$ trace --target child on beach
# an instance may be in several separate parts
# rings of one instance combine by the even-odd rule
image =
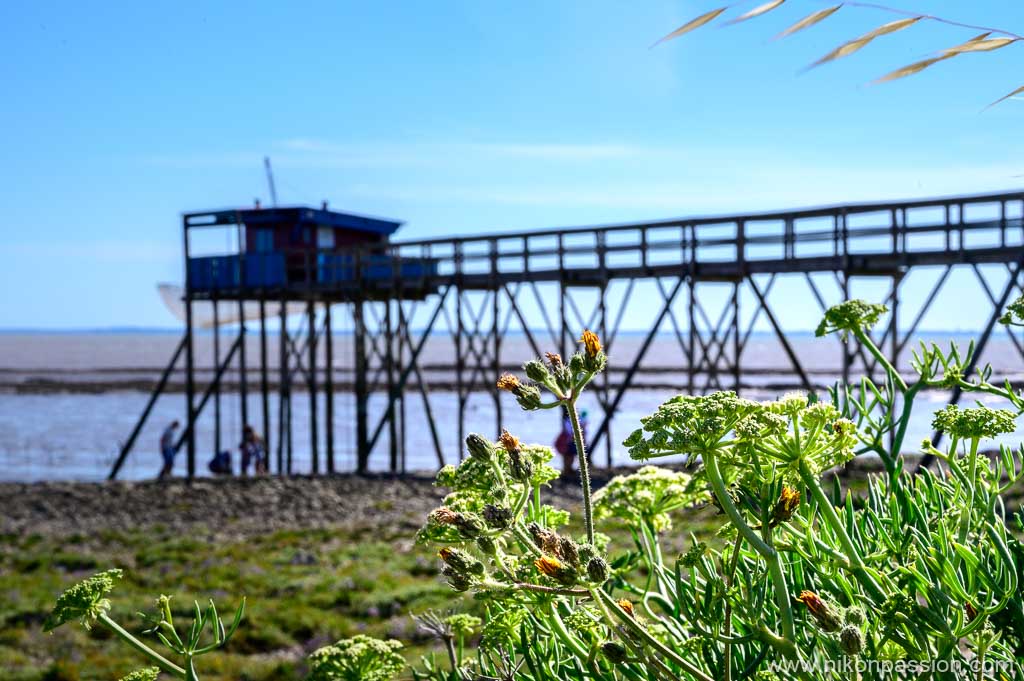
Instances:
[[[246,425],[243,431],[243,440],[240,444],[241,456],[241,470],[243,476],[248,475],[248,469],[251,464],[254,465],[255,475],[262,475],[267,473],[267,460],[264,441],[255,431],[251,426]]]

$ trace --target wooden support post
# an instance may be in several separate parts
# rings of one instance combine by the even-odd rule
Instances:
[[[222,450],[221,411],[221,389],[219,381],[215,387],[214,398],[214,455],[219,454]],[[214,355],[213,366],[216,368],[220,366],[220,335],[219,312],[219,302],[216,298],[212,301],[213,311],[213,351]]]
[[[285,473],[284,458],[286,415],[286,404],[288,389],[288,374],[289,356],[287,351],[288,337],[286,302],[283,297],[280,304],[279,355],[278,378],[278,422],[277,445],[277,473],[280,475]]]
[[[389,469],[391,473],[396,473],[398,469],[398,440],[395,415],[395,401],[397,397],[395,388],[393,343],[395,335],[393,329],[392,310],[392,302],[389,298],[385,303],[384,328],[380,332],[385,344],[385,362],[387,393],[387,401],[386,416],[388,423],[389,443]]]
[[[325,413],[326,455],[326,471],[332,475],[335,471],[334,426],[334,375],[333,342],[331,307],[331,303],[326,301],[325,307],[324,335],[325,349]]]
[[[317,390],[316,370],[317,360],[316,354],[317,338],[315,302],[311,299],[307,304],[308,328],[308,354],[309,370],[308,379],[310,422],[310,441],[311,471],[315,476],[319,471]]]
[[[244,301],[240,298],[238,302],[239,328],[238,336],[239,340],[239,393],[241,420],[241,428],[244,432],[244,428],[249,425],[247,400],[248,396],[247,381],[246,344],[246,330],[244,314]],[[238,435],[240,442],[242,438],[241,431]]]
[[[269,404],[268,365],[268,360],[266,326],[266,315],[265,296],[261,294],[259,302],[260,324],[260,369],[262,422],[262,434],[264,442],[264,455],[268,473],[270,466],[270,450],[271,446]]]
[[[193,307],[189,259],[189,248],[188,225],[186,218],[183,227],[183,233],[185,266],[185,282],[186,346],[185,350],[186,360],[186,376],[185,380],[186,406],[186,422],[185,426],[188,430],[187,447],[187,475],[189,480],[193,480],[195,473],[195,441],[193,423],[195,417],[194,410],[194,368]]]
[[[354,336],[354,364],[355,374],[354,378],[357,436],[357,473],[363,474],[368,471],[369,445],[368,411],[367,407],[368,397],[365,340],[366,329],[364,315],[364,302],[361,298],[353,302]]]

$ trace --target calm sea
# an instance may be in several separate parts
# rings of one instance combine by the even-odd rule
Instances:
[[[0,480],[96,480],[104,478],[149,398],[148,386],[155,382],[180,340],[176,333],[145,332],[0,333]],[[655,338],[637,380],[651,387],[626,391],[611,423],[611,452],[601,443],[594,454],[598,464],[629,462],[619,442],[668,396],[686,390],[685,357],[672,333]],[[420,358],[441,443],[450,460],[458,453],[457,400],[450,386],[450,376],[436,365],[450,364],[455,352],[449,337],[430,337]],[[183,416],[184,402],[178,374],[172,378],[172,390],[160,398],[120,476],[127,479],[151,478],[161,467],[157,444],[164,425]],[[354,466],[355,433],[354,402],[350,389],[353,348],[351,336],[338,334],[334,343],[336,392],[334,424],[338,469],[349,470]],[[753,334],[744,351],[746,396],[766,400],[779,394],[789,359],[770,334]],[[405,393],[404,420],[407,471],[434,469],[438,462],[419,389],[410,386]],[[790,341],[804,364],[823,385],[832,381],[842,354],[836,341],[815,339],[809,334],[794,334]],[[524,414],[509,398],[502,403],[502,425],[528,441],[550,443],[559,431],[557,413]],[[296,389],[293,399],[294,472],[309,471],[309,395]],[[497,427],[496,408],[490,395],[472,394],[465,410],[466,429],[494,435]],[[990,345],[984,357],[1014,379],[1024,375],[1020,353],[1002,333]],[[623,333],[613,341],[611,382],[619,380],[643,343],[643,335]],[[235,446],[240,429],[238,392],[231,390],[222,395],[224,447]],[[924,394],[907,443],[913,446],[929,433],[930,412],[949,396],[939,393]],[[198,423],[199,469],[203,472],[214,451],[212,401]],[[502,338],[502,364],[518,364],[532,355],[526,337],[518,334]],[[212,376],[212,336],[203,336],[197,343],[197,364]],[[384,470],[388,463],[386,433],[370,458],[372,469]],[[584,401],[592,431],[600,424],[600,408],[593,392]],[[262,426],[260,397],[251,388],[248,401],[250,420]],[[370,399],[371,418],[378,419],[386,405],[382,394]],[[272,381],[276,378],[277,338],[268,337]],[[249,358],[259,357],[258,337],[250,336],[246,347]],[[271,395],[271,439],[277,430],[277,399]],[[932,334],[926,339],[948,342],[952,334]],[[178,457],[176,473],[184,473],[184,455]],[[250,387],[258,385],[258,372],[249,374]],[[226,376],[228,383],[238,383],[236,371]],[[910,348],[900,360],[905,366]],[[728,388],[732,378],[722,378]]]

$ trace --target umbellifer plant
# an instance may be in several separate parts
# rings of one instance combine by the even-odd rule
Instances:
[[[506,430],[495,442],[471,433],[464,462],[440,470],[436,482],[452,490],[419,532],[420,541],[437,546],[444,577],[457,592],[472,592],[484,617],[419,615],[420,626],[445,643],[448,660],[427,659],[412,677],[439,681],[591,679],[729,681],[744,679],[1023,679],[1024,650],[1023,547],[1010,530],[1024,531],[1024,516],[1009,517],[1002,496],[1024,476],[1024,449],[1001,446],[987,455],[990,440],[1013,431],[1024,401],[1009,383],[993,384],[989,366],[966,376],[972,352],[923,344],[913,357],[914,379],[901,376],[870,338],[869,329],[887,310],[855,299],[828,309],[817,335],[838,333],[859,344],[884,369],[885,379],[837,386],[826,395],[794,394],[760,403],[726,392],[670,398],[623,442],[638,462],[682,454],[691,464],[689,473],[646,465],[593,493],[575,403],[607,361],[598,336],[585,330],[581,350],[566,361],[554,354],[524,364],[525,379],[507,373],[497,380],[526,410],[563,409],[572,424],[582,480],[582,533],[568,533],[569,512],[543,503],[542,490],[555,476],[549,447],[525,444]],[[186,639],[177,638],[165,598],[152,631],[185,662],[179,667],[110,621],[106,596],[119,572],[110,570],[62,594],[46,628],[74,619],[108,626],[157,666],[132,678],[154,679],[158,671],[195,680],[194,658],[224,644],[242,616],[226,632],[212,604],[205,614],[196,605],[196,619]],[[397,644],[359,636],[316,651],[311,658],[311,679],[391,679],[404,668]],[[940,460],[937,471],[908,472],[902,454],[916,399],[926,389],[954,389],[1000,400],[1007,408],[947,406],[935,413],[933,426],[947,435],[946,446],[922,442],[919,450]],[[672,557],[663,547],[675,511],[711,504],[722,521],[717,534]],[[883,468],[862,493],[842,492],[835,470],[861,453],[877,456]],[[625,523],[635,546],[613,547],[596,522]],[[1024,298],[1009,306],[1002,323],[1024,326]],[[214,623],[213,643],[199,644],[205,622]],[[475,654],[463,644],[481,626]]]
[[[1022,477],[1023,450],[999,446],[995,456],[985,454],[986,442],[1013,431],[1024,401],[1009,383],[993,384],[990,367],[966,377],[972,352],[923,344],[913,357],[914,380],[903,377],[873,342],[868,330],[887,310],[855,299],[829,309],[816,335],[840,334],[858,344],[884,368],[885,381],[838,385],[826,395],[791,394],[770,402],[754,402],[730,392],[674,397],[660,406],[623,444],[638,462],[684,454],[692,474],[646,466],[591,493],[586,456],[581,455],[583,534],[574,537],[563,530],[569,514],[541,503],[541,488],[552,478],[547,447],[528,446],[506,431],[495,444],[475,434],[467,438],[468,459],[441,471],[436,482],[453,490],[420,531],[420,540],[438,544],[444,575],[456,591],[473,591],[485,614],[479,654],[444,671],[431,666],[430,678],[615,679],[756,679],[1024,678],[1024,600],[1019,592],[1024,550],[1011,531],[1001,496]],[[584,446],[575,407],[581,392],[607,362],[597,336],[583,332],[583,350],[566,362],[554,354],[523,366],[529,380],[503,375],[497,386],[514,394],[524,410],[566,409],[581,453]],[[954,389],[1000,399],[1008,408],[947,406],[935,413],[933,426],[948,437],[944,448],[925,440],[919,450],[941,460],[937,471],[907,472],[901,454],[917,398],[924,389]],[[672,528],[670,511],[712,503],[722,516],[719,534],[675,557],[664,554],[661,537]],[[843,493],[834,471],[861,453],[879,458],[884,472],[870,479],[864,494]],[[616,552],[594,526],[605,518],[627,524],[635,549]],[[1003,323],[1024,324],[1024,301],[1010,306]]]

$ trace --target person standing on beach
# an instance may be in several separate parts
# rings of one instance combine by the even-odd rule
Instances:
[[[160,439],[160,447],[163,459],[163,466],[159,474],[158,479],[163,479],[172,473],[174,460],[177,449],[175,443],[175,438],[176,432],[179,426],[179,421],[173,420],[163,432]]]
[[[572,478],[574,463],[578,455],[570,418],[566,413],[562,422],[562,429],[555,441],[554,446],[563,459],[561,478],[566,479]],[[581,433],[585,443],[587,435],[587,426],[588,414],[586,410],[580,412],[579,418]]]
[[[241,470],[243,476],[247,475],[250,464],[254,465],[255,475],[262,475],[267,473],[267,465],[265,447],[264,441],[255,431],[251,426],[246,425],[243,430],[243,440],[240,444],[241,456]]]

